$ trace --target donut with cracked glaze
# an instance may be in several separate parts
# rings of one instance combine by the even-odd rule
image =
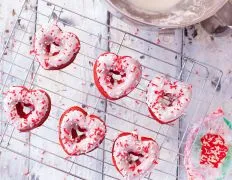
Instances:
[[[134,132],[122,132],[122,133],[118,135],[113,144],[112,153],[112,160],[114,165],[119,173],[123,176],[129,180],[140,178],[144,176],[153,169],[158,162],[157,162],[159,155],[159,147],[155,140],[151,138],[147,137],[143,137],[137,136],[139,135]]]
[[[150,113],[155,120],[162,124],[165,124],[170,123],[175,121],[182,115],[189,104],[192,94],[192,85],[177,81],[171,81],[164,76],[157,76],[148,84],[147,93],[147,98],[146,102]]]
[[[92,114],[90,115],[83,109],[77,106],[75,106],[66,110],[62,115],[59,122],[59,140],[62,147],[65,152],[69,155],[79,155],[87,153],[92,151],[98,147],[102,142],[104,139],[106,131],[106,126],[103,120],[102,120],[98,117]]]
[[[8,118],[13,122],[15,126],[19,131],[24,132],[29,131],[40,126],[45,122],[49,115],[51,107],[51,101],[49,95],[44,91],[40,89],[38,90],[29,90],[25,87],[21,86],[12,86],[14,87],[10,87],[4,99],[4,109],[6,113]]]
[[[128,56],[119,56],[113,53],[107,53],[109,52],[101,54],[98,59],[96,61],[94,67],[94,80],[97,87],[101,94],[108,99],[112,100],[116,100],[126,96],[132,91],[136,88],[141,79],[142,71],[141,64],[136,60]]]
[[[44,69],[51,70],[58,70],[66,67],[71,64],[74,60],[80,49],[80,42],[78,37],[74,34],[70,32],[65,32],[60,29],[57,25],[54,25],[46,27],[41,27],[36,33],[34,39],[34,41],[32,53],[34,53],[36,58],[40,64]]]

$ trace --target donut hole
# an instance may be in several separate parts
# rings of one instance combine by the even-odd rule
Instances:
[[[87,131],[87,130],[78,126],[77,128],[73,128],[71,129],[71,133],[72,139],[77,141],[78,142],[79,142],[86,138],[85,132]]]
[[[33,112],[35,108],[34,105],[21,102],[20,102],[16,104],[16,108],[17,112],[21,119],[22,118],[27,118],[32,112],[32,110]]]
[[[141,164],[140,158],[144,156],[143,155],[139,153],[131,152],[129,152],[128,155],[128,159],[127,159],[130,165],[134,165],[135,164],[137,166]]]
[[[158,102],[165,106],[170,107],[171,107],[176,100],[178,98],[176,96],[170,93],[163,93],[163,95],[159,98]]]
[[[111,69],[109,72],[110,78],[110,82],[113,86],[116,82],[119,84],[120,84],[124,81],[123,78],[126,77],[126,73],[125,72]]]
[[[55,42],[53,42],[45,45],[45,49],[46,53],[51,54],[49,55],[54,56],[58,54],[59,54],[60,50],[60,45]]]

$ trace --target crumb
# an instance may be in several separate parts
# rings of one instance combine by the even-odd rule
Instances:
[[[30,174],[29,170],[27,169],[25,169],[23,175],[26,176]]]
[[[158,38],[156,42],[156,44],[158,44],[159,46],[160,42],[161,42],[159,38]],[[148,50],[149,52],[149,49]]]
[[[88,107],[84,104],[80,105],[83,107],[81,108],[85,108]]]
[[[5,33],[9,33],[9,32],[8,28],[6,31],[5,29]]]
[[[92,66],[93,66],[93,62],[89,61],[89,65]]]
[[[53,5],[49,2],[47,2],[47,6],[51,6]]]
[[[195,28],[192,34],[192,37],[195,38],[198,34],[197,28],[196,30]]]
[[[134,35],[138,35],[139,31],[139,29],[137,28],[135,33],[134,34]]]
[[[21,22],[21,19],[18,19],[17,22],[19,26]]]
[[[135,100],[136,105],[137,104],[139,104],[141,103],[137,100]]]
[[[15,10],[13,8],[12,12],[12,16],[15,16],[16,14]]]
[[[221,82],[219,82],[219,79],[220,78],[216,77],[212,79],[211,82],[212,86],[215,87],[217,92],[221,90]],[[217,85],[217,89],[216,87]]]
[[[185,37],[188,37],[188,32],[187,28],[184,28],[184,33]]]
[[[142,55],[141,54],[140,59],[144,59],[145,57],[146,56]]]
[[[45,154],[47,152],[45,150],[41,152],[41,154]]]

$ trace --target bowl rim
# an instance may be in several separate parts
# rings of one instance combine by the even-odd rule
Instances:
[[[224,0],[224,2],[220,3],[218,3],[218,6],[216,6],[206,13],[204,13],[204,16],[198,18],[189,23],[187,22],[183,24],[174,24],[166,25],[168,24],[162,25],[162,23],[158,24],[151,23],[147,22],[141,20],[141,21],[134,17],[130,14],[125,11],[124,11],[113,3],[112,2],[111,0],[104,0],[107,4],[117,12],[118,12],[126,18],[133,22],[139,24],[143,26],[151,26],[159,28],[171,28],[169,29],[177,28],[181,28],[193,25],[199,23],[204,20],[207,19],[212,16],[224,6],[228,1],[229,0]],[[120,18],[121,16],[119,17],[118,13],[116,13],[112,12],[112,9],[109,9],[114,15]]]

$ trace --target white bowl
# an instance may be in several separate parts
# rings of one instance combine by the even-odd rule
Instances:
[[[153,12],[149,11],[149,12],[135,6],[130,1],[124,0],[104,0],[108,6],[110,11],[115,15],[122,19],[128,19],[134,23],[141,25],[149,26],[153,26],[161,28],[176,28],[183,27],[198,23],[208,18],[213,15],[222,7],[223,7],[227,0],[183,0],[173,8],[168,11],[158,12]]]

